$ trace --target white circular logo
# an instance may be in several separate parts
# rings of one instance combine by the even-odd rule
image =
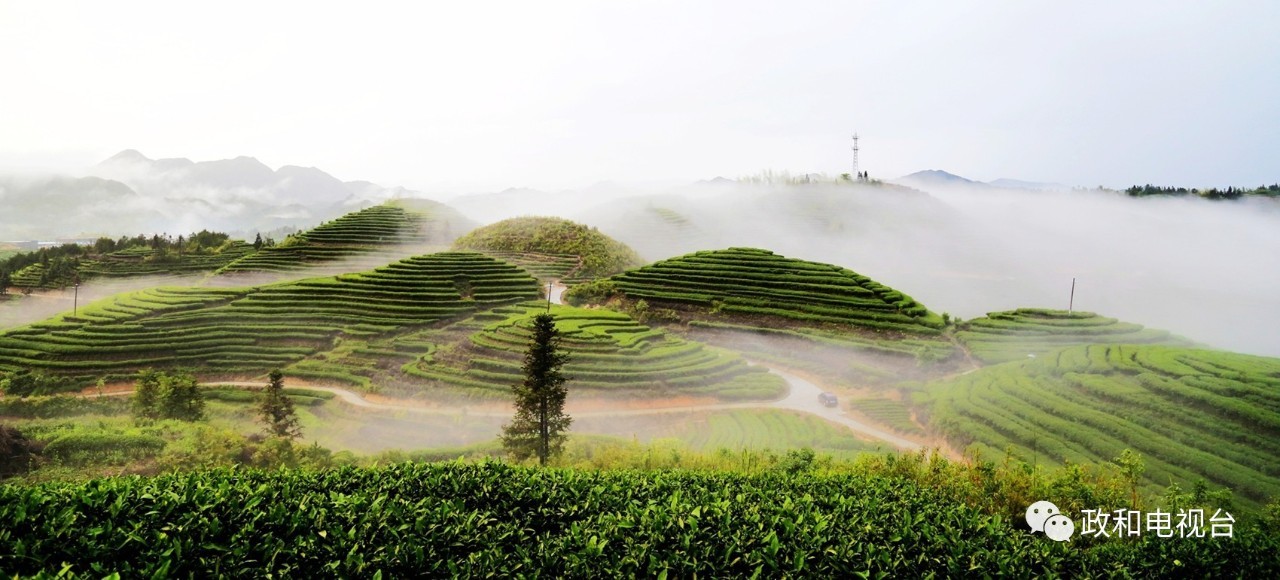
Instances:
[[[1074,534],[1075,528],[1073,520],[1066,516],[1061,514],[1057,514],[1049,517],[1044,522],[1044,532],[1048,538],[1060,542],[1068,540]]]
[[[1042,500],[1034,503],[1026,510],[1026,519],[1027,523],[1032,530],[1036,532],[1045,531],[1044,526],[1045,521],[1051,516],[1060,514],[1060,511],[1055,504]]]

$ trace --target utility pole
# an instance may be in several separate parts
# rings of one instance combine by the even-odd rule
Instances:
[[[77,282],[74,286],[73,311],[73,317],[76,317],[78,314],[78,289],[80,284]]]
[[[552,293],[553,289],[554,281],[549,281],[548,284],[547,303],[547,307],[546,311],[549,315],[552,303]]]
[[[1068,311],[1070,315],[1073,311],[1074,291],[1077,278],[1073,277],[1072,282],[1069,301],[1069,309]]]
[[[858,143],[859,137],[856,132],[852,136],[852,164],[851,162],[852,177],[856,180],[860,180],[859,165],[859,147]]]

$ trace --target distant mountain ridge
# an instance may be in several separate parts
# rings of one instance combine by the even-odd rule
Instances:
[[[0,201],[7,210],[0,217],[0,238],[9,240],[132,235],[142,232],[158,233],[207,229],[250,234],[289,226],[302,228],[394,198],[420,197],[417,193],[401,187],[388,188],[366,181],[343,181],[318,168],[286,165],[273,169],[252,156],[196,162],[185,158],[152,159],[135,149],[126,149],[88,169],[83,177],[55,176],[40,178],[0,176]]]
[[[989,187],[1005,189],[1013,189],[1033,191],[1061,191],[1070,190],[1069,186],[1053,183],[1037,182],[1006,178],[1002,178],[987,182],[973,180],[942,170],[931,169],[919,171],[890,181],[914,187],[943,186],[962,186],[974,188],[984,188]]]

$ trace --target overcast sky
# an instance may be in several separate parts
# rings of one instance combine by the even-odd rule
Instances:
[[[863,168],[882,178],[935,167],[984,181],[1004,177],[1085,185],[1251,185],[1280,181],[1280,1],[1098,2],[680,2],[344,3],[341,7],[313,2],[23,2],[0,0],[0,170],[76,170],[129,147],[154,157],[214,159],[250,154],[268,164],[316,166],[343,177],[438,191],[463,188],[572,187],[608,179],[626,182],[735,177],[765,169],[835,173],[847,170],[849,133],[861,133]]]

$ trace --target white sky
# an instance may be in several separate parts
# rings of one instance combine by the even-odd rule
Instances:
[[[252,155],[266,163],[317,166],[343,179],[363,179],[433,191],[514,186],[571,187],[598,181],[686,181],[720,175],[735,177],[768,168],[835,173],[847,170],[849,132],[862,134],[863,167],[879,178],[935,167],[982,180],[1006,177],[1077,184],[1253,185],[1280,181],[1280,2],[985,1],[981,2],[457,2],[407,3],[227,2],[0,2],[0,171],[77,170],[128,147],[154,158],[179,156],[202,160]]]

